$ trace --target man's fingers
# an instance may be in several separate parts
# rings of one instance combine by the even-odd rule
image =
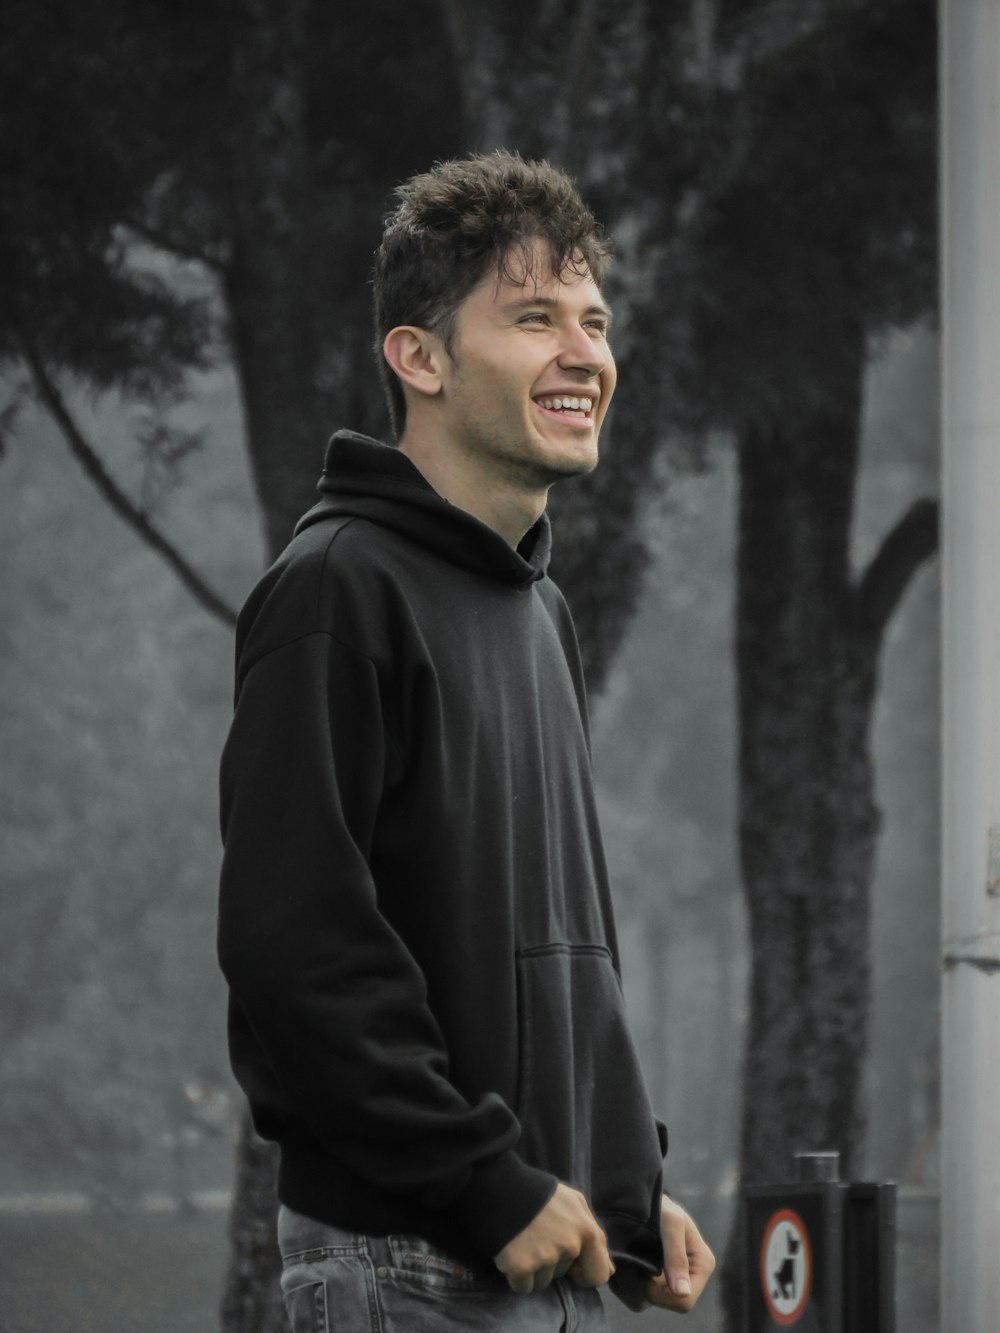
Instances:
[[[585,1240],[579,1256],[569,1269],[570,1276],[580,1285],[586,1287],[596,1287],[606,1284],[615,1270],[608,1250],[606,1238],[602,1230],[595,1230]]]
[[[647,1279],[645,1291],[646,1301],[653,1306],[679,1313],[687,1313],[694,1303],[690,1296],[683,1296],[675,1295],[663,1273]]]
[[[651,1303],[661,1308],[682,1312],[690,1310],[699,1298],[715,1266],[714,1256],[690,1216],[672,1200],[664,1196],[661,1209],[661,1233],[664,1255],[664,1272],[647,1282],[646,1297]]]
[[[533,1290],[535,1275],[531,1273],[520,1273],[508,1272],[504,1274],[508,1285],[515,1294],[522,1295],[530,1294]]]
[[[546,1289],[554,1279],[569,1273],[581,1285],[595,1287],[605,1284],[614,1270],[608,1251],[606,1236],[593,1214],[585,1196],[578,1190],[559,1181],[553,1195],[535,1218],[493,1258],[497,1268],[505,1274],[509,1287],[518,1295]]]

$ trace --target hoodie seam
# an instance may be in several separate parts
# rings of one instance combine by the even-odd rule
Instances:
[[[415,488],[424,493],[450,503],[423,478],[400,476],[392,474],[382,474],[380,481],[380,486],[389,486],[394,488],[400,486]],[[362,471],[348,471],[338,469],[334,472],[324,473],[324,477],[333,480],[348,479],[364,483],[370,487],[371,475]],[[321,491],[322,494],[330,494],[326,491]],[[365,494],[371,493],[366,489]]]
[[[540,945],[521,947],[516,950],[515,956],[522,959],[558,955],[572,955],[597,956],[604,957],[613,963],[613,957],[610,949],[607,945],[592,943],[573,943],[557,941]]]
[[[336,633],[327,629],[319,629],[314,632],[325,634],[342,648],[366,661],[372,668],[378,681],[380,677],[379,667],[375,659],[360,649],[344,640]],[[380,711],[386,735],[393,748],[400,763],[405,766],[405,759],[402,747],[394,734],[387,717],[384,708],[380,706]]]
[[[339,536],[356,521],[356,516],[351,516],[339,524],[329,538],[323,550],[320,562],[320,576],[317,580],[316,597],[313,619],[315,629],[319,632],[326,632],[320,626],[320,612],[322,604],[327,564],[331,549]]]
[[[333,521],[341,524],[329,540],[320,557],[321,565],[325,566],[330,547],[338,535],[352,524],[357,522],[383,532],[387,532],[422,550],[427,550],[446,565],[458,565],[474,576],[499,585],[514,593],[530,592],[538,584],[548,579],[547,569],[534,566],[513,548],[508,548],[529,571],[525,574],[511,570],[507,575],[496,570],[465,563],[444,552],[424,547],[419,538],[411,533],[394,529],[391,524],[380,518],[364,513],[350,515],[328,514],[317,518],[308,526],[313,527],[323,522]],[[476,519],[442,497],[437,497],[458,515]],[[490,531],[488,525],[476,520],[485,531]]]
[[[327,634],[331,639],[343,648],[367,661],[375,672],[376,680],[380,680],[380,672],[377,662],[368,654],[344,640],[332,630],[319,626],[328,560],[333,546],[339,536],[359,520],[357,515],[352,515],[338,525],[324,548],[320,564],[320,576],[317,581],[316,598],[314,613],[315,632]],[[406,766],[402,747],[393,733],[384,708],[380,708],[385,732],[400,763]]]
[[[600,1208],[599,1210],[602,1216],[615,1217],[635,1222],[639,1226],[651,1231],[649,1217],[640,1217],[633,1213],[618,1209]]]
[[[329,639],[340,647],[366,661],[372,668],[378,679],[379,671],[377,662],[367,653],[346,641],[328,628],[313,628],[274,645],[248,663],[241,674],[240,680],[241,688],[251,670],[273,654],[302,641],[318,635]],[[405,764],[405,757],[401,745],[395,736],[383,709],[380,710],[386,735],[400,763]]]

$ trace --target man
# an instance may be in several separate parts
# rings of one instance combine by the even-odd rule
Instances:
[[[443,164],[403,185],[375,262],[376,338],[399,448],[340,431],[329,444],[318,502],[242,610],[238,634],[237,707],[222,766],[223,863],[219,955],[231,988],[230,1053],[260,1133],[279,1142],[283,1290],[294,1330],[597,1329],[603,1316],[596,1289],[607,1282],[631,1306],[689,1310],[715,1263],[689,1216],[661,1193],[665,1131],[653,1118],[624,1020],[613,918],[591,784],[584,687],[570,614],[546,572],[551,544],[545,499],[555,480],[591,471],[617,374],[607,338],[611,315],[600,289],[609,251],[570,180],[550,166],[503,153]]]

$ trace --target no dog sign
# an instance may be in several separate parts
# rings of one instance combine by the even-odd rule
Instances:
[[[745,1333],[782,1333],[792,1325],[796,1333],[895,1333],[895,1186],[889,1183],[844,1183],[818,1175],[795,1182],[744,1185],[742,1192],[742,1272],[746,1305]]]
[[[785,1326],[797,1324],[807,1308],[812,1287],[813,1258],[809,1232],[799,1213],[789,1208],[780,1208],[772,1214],[765,1226],[760,1249],[760,1282],[766,1308],[771,1317],[777,1324]]]

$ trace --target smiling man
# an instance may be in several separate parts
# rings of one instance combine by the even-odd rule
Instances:
[[[329,443],[318,503],[245,605],[237,634],[237,709],[222,763],[223,866],[218,947],[230,988],[230,1053],[260,1133],[281,1145],[279,1229],[285,1300],[295,1333],[328,1328],[403,1333],[473,1329],[542,1331],[603,1327],[599,1288],[606,1283],[630,1306],[690,1310],[715,1264],[692,1220],[661,1191],[666,1132],[652,1114],[624,1017],[612,909],[592,790],[584,686],[569,610],[547,574],[551,538],[545,500],[554,481],[591,471],[616,377],[602,287],[609,250],[569,178],[547,165],[501,153],[442,164],[401,186],[375,262],[376,341],[398,448],[342,430]]]
[[[399,447],[442,494],[494,527],[515,549],[544,510],[549,487],[560,478],[588,472],[597,464],[599,430],[615,387],[616,373],[607,338],[611,315],[581,252],[554,261],[563,267],[554,273],[552,241],[527,235],[512,244],[457,308],[445,334],[407,324],[388,330],[382,347],[388,368],[412,394]],[[604,258],[595,250],[595,267]]]

